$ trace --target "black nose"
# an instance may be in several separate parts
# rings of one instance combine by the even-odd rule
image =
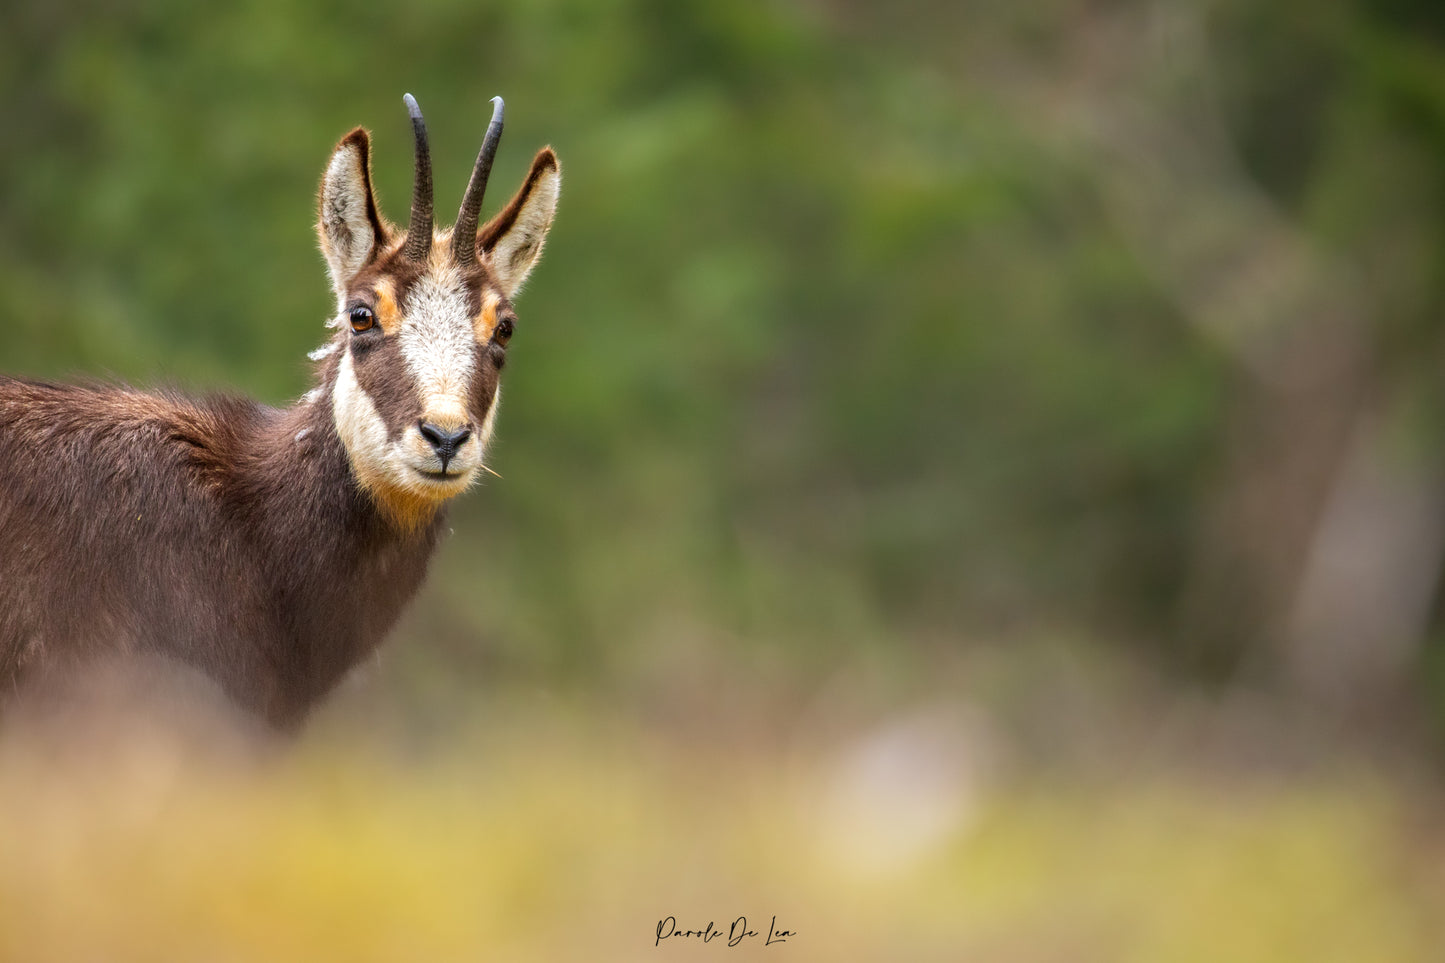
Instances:
[[[471,428],[465,426],[455,430],[448,430],[422,421],[419,425],[419,430],[442,460],[444,472],[446,462],[450,460],[471,435]]]

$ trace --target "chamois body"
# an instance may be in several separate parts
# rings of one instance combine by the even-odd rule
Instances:
[[[136,654],[173,659],[213,679],[240,707],[281,727],[290,727],[353,666],[377,646],[422,582],[442,515],[417,528],[396,527],[356,485],[329,411],[319,403],[278,410],[237,398],[188,399],[100,387],[74,387],[0,379],[0,529],[6,546],[0,554],[0,678],[12,687],[85,670],[87,663]]]
[[[478,229],[478,213],[502,124],[499,97],[454,231],[433,228],[429,148],[419,109],[407,95],[417,152],[411,223],[404,232],[381,218],[371,186],[368,133],[358,127],[337,145],[322,181],[318,233],[338,303],[331,340],[315,353],[318,384],[300,402],[284,410],[233,397],[190,398],[102,385],[74,386],[0,377],[0,698],[36,682],[63,681],[116,659],[176,664],[205,676],[243,710],[279,728],[294,728],[343,675],[377,647],[422,583],[449,501],[476,480],[495,419],[501,370],[516,318],[510,301],[538,258],[555,209],[560,173],[551,149],[540,151],[522,188],[490,222]]]

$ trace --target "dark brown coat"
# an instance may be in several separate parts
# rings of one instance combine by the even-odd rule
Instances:
[[[28,681],[73,673],[89,662],[132,653],[175,659],[214,680],[238,705],[280,727],[290,727],[355,664],[377,646],[420,585],[437,538],[440,515],[415,532],[393,527],[355,483],[325,404],[278,410],[236,398],[186,399],[113,388],[61,386],[0,378],[0,684],[11,690]]]

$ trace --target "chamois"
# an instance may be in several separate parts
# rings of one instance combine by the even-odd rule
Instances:
[[[477,479],[495,422],[501,370],[517,318],[511,301],[537,261],[553,219],[560,186],[560,167],[551,147],[538,152],[519,191],[490,221],[478,228],[484,192],[503,126],[503,102],[497,99],[453,230],[435,229],[429,145],[422,112],[407,94],[416,157],[410,221],[404,232],[381,217],[372,187],[369,133],[358,127],[339,141],[322,176],[317,231],[337,301],[332,336],[313,356],[316,384],[298,403],[281,410],[236,397],[191,398],[106,385],[74,386],[0,377],[0,694],[77,674],[102,659],[157,658],[203,674],[245,712],[278,729],[293,729],[346,672],[377,647],[420,586],[443,524],[444,506]]]

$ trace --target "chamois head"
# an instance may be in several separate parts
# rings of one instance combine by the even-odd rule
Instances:
[[[433,223],[432,179],[426,128],[415,99],[405,96],[415,137],[415,178],[409,226],[402,232],[380,216],[370,177],[370,138],[364,129],[353,130],[335,148],[321,184],[318,232],[337,298],[336,336],[321,354],[337,356],[329,399],[338,433],[360,486],[396,521],[415,524],[428,519],[442,502],[464,491],[477,476],[493,428],[506,347],[517,319],[511,301],[538,259],[554,215],[560,184],[559,162],[550,147],[539,151],[520,190],[496,216],[478,230],[483,194],[502,129],[503,103],[494,97],[494,112],[452,230],[438,230]]]

